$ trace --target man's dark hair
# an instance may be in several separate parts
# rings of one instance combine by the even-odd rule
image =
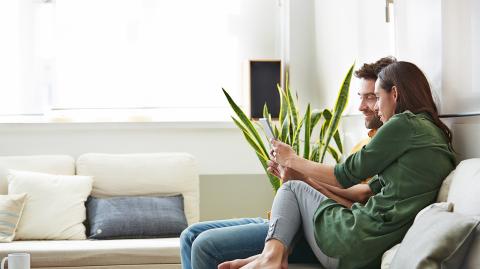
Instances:
[[[378,75],[382,69],[391,64],[397,62],[396,58],[392,56],[388,56],[380,59],[374,63],[366,64],[365,64],[358,70],[354,73],[357,78],[359,78],[375,80],[378,78]]]

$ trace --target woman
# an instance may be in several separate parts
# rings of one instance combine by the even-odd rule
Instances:
[[[287,268],[288,250],[292,245],[297,232],[302,229],[318,260],[327,268],[379,268],[383,252],[400,241],[411,225],[417,212],[434,201],[443,180],[454,168],[455,162],[452,152],[452,136],[450,130],[440,121],[427,79],[418,67],[409,62],[396,62],[384,68],[379,74],[375,86],[376,103],[375,110],[384,124],[370,142],[358,152],[348,157],[343,163],[332,166],[312,162],[297,156],[289,146],[278,141],[273,141],[272,159],[269,164],[269,171],[279,176],[286,168],[302,179],[285,182],[278,191],[273,204],[269,230],[262,254],[246,259],[221,264],[218,268]],[[361,180],[373,176],[366,187],[361,186],[357,192],[371,196],[365,204],[342,200],[330,195],[329,188],[349,188]]]

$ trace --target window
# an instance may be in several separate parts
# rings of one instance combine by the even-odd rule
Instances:
[[[8,84],[0,99],[15,92],[20,104],[14,103],[0,112],[4,114],[15,114],[21,112],[24,100],[22,87],[35,89],[28,93],[36,103],[37,113],[49,114],[64,113],[84,114],[89,112],[96,114],[135,110],[154,111],[161,119],[170,119],[174,116],[189,120],[194,116],[204,119],[228,118],[231,112],[220,88],[225,87],[239,103],[245,102],[242,92],[244,84],[243,68],[246,60],[262,58],[279,58],[280,25],[279,20],[280,9],[277,0],[260,1],[250,0],[178,0],[174,1],[154,0],[59,0],[47,2],[33,2],[30,9],[16,5],[17,0],[4,0],[0,12],[11,14],[6,10],[30,10],[35,20],[29,37],[33,39],[32,48],[25,48],[14,42],[24,42],[17,37],[19,24],[13,28],[11,23],[1,22],[0,31],[9,44],[1,52],[16,58],[8,61],[18,63],[24,55],[29,55],[28,49],[33,50],[32,61],[32,74],[19,71],[7,80],[0,78],[0,85]],[[29,78],[31,85],[20,85],[15,77]],[[6,63],[0,70],[1,74],[10,74]],[[17,21],[16,15],[11,15],[10,21]]]
[[[38,107],[32,105],[33,101],[33,92],[31,88],[31,80],[24,80],[23,78],[32,76],[33,65],[32,58],[33,51],[31,44],[31,24],[30,13],[31,9],[29,5],[21,1],[0,1],[0,95],[0,114],[36,114]]]

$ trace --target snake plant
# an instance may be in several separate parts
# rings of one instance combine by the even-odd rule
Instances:
[[[273,121],[266,104],[264,105],[263,114],[272,128],[276,137],[281,141],[290,145],[298,155],[302,156],[306,159],[321,163],[323,163],[327,152],[332,156],[334,160],[338,163],[343,152],[343,147],[338,128],[343,112],[347,104],[350,85],[353,72],[354,64],[352,64],[347,73],[339,90],[337,99],[333,109],[312,110],[309,103],[302,118],[297,104],[298,100],[294,97],[290,88],[287,73],[285,90],[277,84],[277,88],[280,96],[280,110],[277,123]],[[276,193],[282,182],[276,177],[266,171],[269,158],[269,147],[264,135],[260,135],[256,127],[262,128],[256,121],[250,119],[234,101],[225,89],[222,89],[236,116],[231,116],[234,122],[242,132],[246,140],[254,150],[265,171],[274,190]],[[319,126],[318,132],[314,132],[314,129]],[[303,141],[301,138],[303,129]],[[331,142],[335,141],[335,146]]]

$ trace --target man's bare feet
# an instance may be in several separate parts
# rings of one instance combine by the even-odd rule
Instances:
[[[253,261],[261,255],[259,253],[258,255],[252,256],[248,258],[244,259],[238,259],[231,261],[224,262],[219,265],[218,264],[218,269],[238,269]]]

